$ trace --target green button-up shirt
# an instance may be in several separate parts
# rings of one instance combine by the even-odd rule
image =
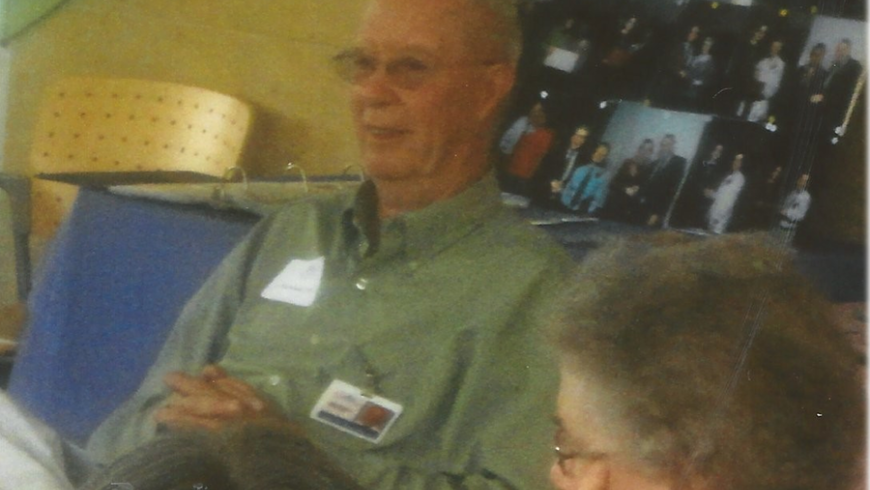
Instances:
[[[267,218],[234,250],[186,307],[159,358],[138,392],[92,435],[88,449],[102,462],[145,441],[154,434],[153,412],[169,396],[161,377],[172,369],[196,373],[205,363],[218,361],[226,370],[266,393],[307,430],[311,439],[368,488],[545,488],[552,429],[549,424],[557,388],[557,367],[541,333],[545,312],[571,262],[562,249],[501,205],[495,180],[490,176],[453,198],[379,223],[373,187],[365,184],[358,192],[302,200]],[[309,413],[328,385],[336,378],[403,405],[403,413],[378,444],[359,439],[309,418]],[[325,266],[313,303],[309,307],[262,298],[261,293],[291,260],[311,260],[323,257]]]

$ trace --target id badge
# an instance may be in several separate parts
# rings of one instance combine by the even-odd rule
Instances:
[[[339,380],[334,380],[324,392],[311,411],[311,418],[341,431],[374,443],[379,443],[402,412],[401,405],[381,397],[364,394],[361,389]]]

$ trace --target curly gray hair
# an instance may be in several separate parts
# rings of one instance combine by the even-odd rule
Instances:
[[[794,270],[780,249],[760,236],[733,236],[697,241],[671,234],[658,234],[642,242],[617,244],[588,255],[557,320],[559,345],[568,371],[594,378],[607,396],[606,419],[632,436],[630,447],[623,448],[638,464],[675,479],[698,478],[720,488],[743,490],[846,489],[864,445],[864,396],[858,372],[861,359],[834,322],[829,304]]]

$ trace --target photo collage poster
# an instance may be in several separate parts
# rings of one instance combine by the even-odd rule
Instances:
[[[813,166],[845,135],[866,77],[866,21],[864,11],[823,10],[808,4],[788,9],[770,2],[650,1],[551,1],[524,4],[525,40],[515,104],[499,146],[503,190],[529,198],[531,206],[643,226],[667,227],[708,234],[777,228],[794,230],[804,218],[811,201]]]

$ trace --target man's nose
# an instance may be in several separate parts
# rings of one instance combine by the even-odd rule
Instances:
[[[359,101],[369,106],[375,106],[388,105],[399,100],[394,84],[385,67],[381,66],[367,77],[363,80],[359,80],[354,86],[353,95]]]

